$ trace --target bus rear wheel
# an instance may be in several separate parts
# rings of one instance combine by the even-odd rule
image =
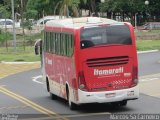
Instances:
[[[127,105],[127,100],[125,100],[123,101],[116,102],[110,103],[115,107],[122,107]]]
[[[72,110],[76,110],[77,109],[77,105],[71,101],[70,93],[69,92],[68,87],[67,90],[67,97],[69,108]]]
[[[50,92],[50,96],[52,100],[58,99],[57,98],[57,96],[53,94]]]
[[[127,100],[123,100],[125,101],[121,101],[120,104],[122,106],[126,106],[127,104]]]

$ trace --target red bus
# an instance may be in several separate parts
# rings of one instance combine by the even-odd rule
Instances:
[[[45,81],[47,89],[53,99],[58,96],[68,100],[69,105],[70,109],[75,109],[78,105],[88,103],[111,103],[118,106],[125,106],[128,100],[134,100],[139,97],[138,78],[138,68],[136,46],[134,33],[134,29],[130,23],[123,22],[119,22],[112,20],[103,18],[93,17],[84,17],[80,18],[70,18],[59,20],[52,20],[46,23],[44,31],[43,52],[43,64],[44,69],[43,76],[43,80]]]

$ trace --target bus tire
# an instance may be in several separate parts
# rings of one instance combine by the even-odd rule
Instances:
[[[48,78],[46,78],[46,87],[48,92],[50,92],[50,88]]]
[[[128,105],[127,104],[127,100],[122,101],[110,103],[115,107],[120,107]]]
[[[68,103],[70,110],[76,110],[77,109],[77,105],[71,101],[70,93],[68,87],[66,89],[67,93],[67,97]]]
[[[57,98],[57,96],[53,94],[50,92],[50,96],[52,100],[58,99]]]
[[[50,90],[50,87],[49,82],[47,77],[46,80],[46,84],[47,90],[50,94],[51,99],[54,100],[56,99],[56,95],[52,94]]]
[[[122,101],[120,102],[120,106],[126,106],[127,104],[127,100]]]

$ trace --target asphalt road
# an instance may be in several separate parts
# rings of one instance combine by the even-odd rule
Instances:
[[[139,76],[149,75],[151,74],[160,73],[160,52],[155,52],[151,53],[147,53],[141,54],[138,55],[139,67]]]
[[[159,87],[158,83],[160,82],[160,52],[156,52],[154,53],[141,54],[137,57],[139,57],[139,66],[140,84],[143,89],[138,100],[129,101],[126,107],[114,107],[109,104],[94,104],[84,105],[79,108],[79,110],[71,111],[68,107],[67,102],[59,98],[56,100],[51,100],[48,94],[44,88],[43,84],[41,84],[41,78],[38,76],[41,75],[41,70],[37,69],[26,72],[24,72],[10,76],[0,80],[0,112],[4,116],[0,116],[0,120],[3,117],[10,117],[22,119],[37,120],[51,119],[78,120],[95,120],[100,119],[98,120],[117,119],[113,115],[118,113],[124,116],[118,116],[126,119],[139,118],[137,115],[142,113],[145,114],[149,113],[150,114],[160,114],[160,96]],[[149,88],[149,91],[147,86],[151,86],[157,90],[154,91]],[[37,77],[37,82],[32,81]],[[7,116],[7,114],[11,114],[14,116]],[[157,92],[156,95],[153,95],[155,91]],[[154,81],[152,76],[155,77]],[[120,119],[122,118],[117,118]]]

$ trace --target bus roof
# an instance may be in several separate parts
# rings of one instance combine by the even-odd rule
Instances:
[[[58,27],[77,29],[83,27],[91,26],[101,24],[106,24],[121,23],[119,22],[111,19],[96,17],[81,17],[79,18],[69,18],[57,20],[52,20],[47,22],[45,26],[46,27]]]

